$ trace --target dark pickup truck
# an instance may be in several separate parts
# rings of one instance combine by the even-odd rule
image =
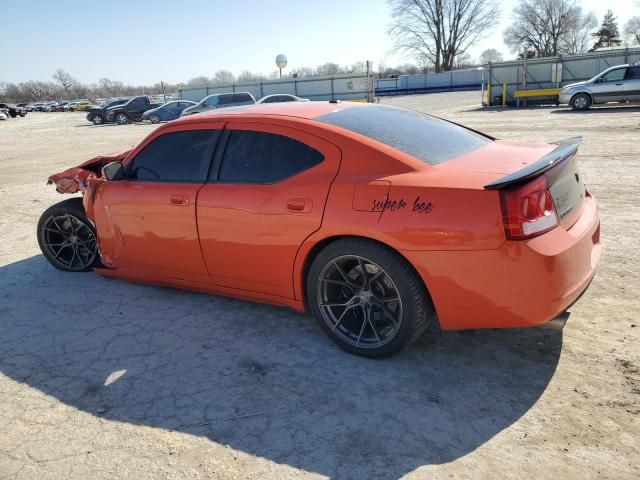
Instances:
[[[116,124],[123,125],[127,124],[133,121],[141,121],[143,113],[148,110],[162,105],[158,103],[151,103],[149,96],[139,96],[133,98],[124,104],[107,108],[107,113],[106,118],[107,122],[115,122]]]
[[[101,106],[91,106],[88,111],[86,118],[89,121],[97,125],[107,122],[107,110],[112,107],[122,105],[128,101],[128,99],[112,99]]]

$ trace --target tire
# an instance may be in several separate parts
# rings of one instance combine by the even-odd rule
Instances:
[[[115,123],[119,125],[125,125],[130,123],[129,118],[127,114],[122,112],[115,114]]]
[[[76,197],[58,203],[50,207],[41,215],[37,227],[38,244],[44,256],[56,269],[74,272],[84,272],[100,265],[99,257],[97,249],[97,236],[93,226],[86,216],[82,202],[82,198]]]
[[[104,119],[102,115],[98,114],[94,114],[91,118],[92,121],[94,125],[100,125],[104,123]]]
[[[577,110],[585,110],[589,109],[592,104],[592,98],[587,94],[583,93],[579,93],[572,97],[570,103],[572,109]]]
[[[347,352],[370,358],[383,358],[396,354],[421,336],[426,330],[434,312],[433,304],[427,291],[419,276],[397,252],[370,240],[357,238],[347,238],[334,241],[320,251],[309,268],[306,285],[307,303],[313,315],[332,341]],[[361,272],[366,272],[369,280],[364,280]]]
[[[154,114],[150,116],[149,119],[152,124],[156,124],[160,122],[161,121],[160,117],[156,114]]]

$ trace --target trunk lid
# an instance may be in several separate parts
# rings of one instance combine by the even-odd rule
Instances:
[[[580,172],[577,159],[577,151],[581,141],[581,137],[574,137],[552,144],[528,144],[506,141],[498,141],[470,153],[436,166],[436,168],[454,171],[483,173],[482,177],[489,182],[483,185],[486,190],[500,190],[520,186],[542,175],[546,175],[548,182],[548,188],[553,200],[560,225],[567,229],[571,227],[579,217],[582,210],[585,194],[584,181]]]

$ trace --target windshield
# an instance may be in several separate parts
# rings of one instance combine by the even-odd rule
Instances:
[[[344,128],[390,146],[430,165],[435,165],[477,149],[490,142],[490,138],[449,122],[417,112],[392,107],[375,105],[367,105],[345,109],[320,116],[314,120]]]

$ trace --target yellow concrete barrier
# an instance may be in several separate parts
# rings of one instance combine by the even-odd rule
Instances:
[[[533,97],[542,96],[555,96],[559,95],[561,88],[552,88],[550,89],[524,90],[516,90],[514,93],[514,97],[517,98]]]

